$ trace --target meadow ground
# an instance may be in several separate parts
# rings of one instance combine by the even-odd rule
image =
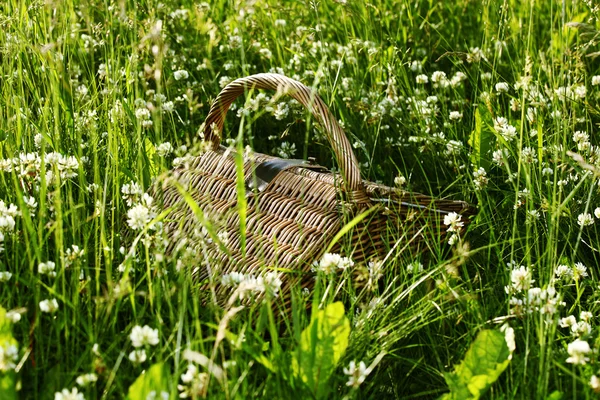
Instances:
[[[590,0],[556,2],[543,0],[371,1],[193,1],[113,0],[60,1],[7,0],[0,2],[0,304],[6,311],[0,311],[0,398],[65,399],[241,398],[480,398],[595,398],[600,392],[598,317],[599,310],[600,143],[597,137],[600,109],[600,7]],[[384,263],[352,264],[344,255],[328,255],[315,266],[315,291],[295,292],[293,312],[281,316],[280,280],[268,275],[228,275],[219,279],[235,293],[258,300],[241,306],[235,297],[228,306],[217,305],[189,276],[194,268],[205,268],[201,253],[187,252],[167,253],[161,210],[145,193],[158,175],[188,161],[201,148],[199,129],[216,94],[233,79],[261,72],[282,73],[316,89],[345,129],[360,164],[363,178],[441,198],[465,200],[479,207],[465,234],[442,241],[430,240],[427,255],[391,250]],[[223,143],[287,158],[313,157],[328,168],[336,167],[324,134],[297,102],[262,91],[240,99],[229,113]],[[450,233],[464,221],[446,220]]]

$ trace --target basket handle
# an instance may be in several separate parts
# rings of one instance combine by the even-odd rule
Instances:
[[[216,150],[220,146],[221,134],[226,114],[235,99],[249,89],[267,89],[279,91],[288,94],[305,106],[321,124],[337,158],[345,183],[345,189],[352,198],[357,201],[368,201],[361,178],[359,165],[348,140],[344,132],[325,104],[316,93],[302,83],[279,74],[267,73],[261,73],[238,79],[228,84],[218,95],[212,105],[204,123],[204,140],[212,142],[212,148]]]

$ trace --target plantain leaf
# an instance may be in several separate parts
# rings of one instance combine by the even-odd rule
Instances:
[[[6,310],[0,306],[0,346],[2,347],[4,355],[4,362],[7,367],[9,363],[15,362],[18,354],[18,344],[12,335],[12,324],[6,317]],[[0,371],[0,399],[7,399],[5,400],[17,399],[16,384],[16,373],[13,366],[12,368],[8,368],[4,371]]]
[[[170,393],[169,386],[169,382],[170,372],[167,366],[163,363],[158,363],[151,366],[148,370],[143,372],[130,387],[126,400],[145,400],[150,397],[160,399],[162,395]]]
[[[490,162],[489,157],[486,156],[492,148],[494,136],[490,127],[493,123],[491,116],[489,112],[484,105],[480,105],[479,108],[475,109],[475,128],[471,133],[468,142],[472,149],[471,156],[470,154],[471,163],[477,168],[482,167],[487,170],[490,166]]]
[[[350,323],[345,315],[344,306],[340,301],[327,306],[324,310],[317,311],[312,317],[309,326],[301,333],[300,346],[292,361],[292,368],[295,376],[300,378],[308,387],[316,398],[324,397],[328,390],[327,383],[337,364],[347,348],[350,331]]]
[[[445,374],[445,379],[450,389],[450,392],[440,398],[447,400],[454,399],[479,399],[499,377],[509,364],[511,357],[511,353],[506,342],[505,335],[499,331],[491,330],[483,330],[478,335],[467,352],[463,361],[456,367],[454,372]]]

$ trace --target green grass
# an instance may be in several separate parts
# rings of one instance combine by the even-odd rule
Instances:
[[[593,211],[599,206],[600,144],[598,140],[600,76],[600,11],[592,2],[514,1],[304,1],[131,1],[90,0],[77,2],[5,0],[0,6],[0,200],[16,206],[19,213],[0,207],[0,230],[4,235],[0,269],[13,275],[0,285],[0,306],[22,316],[11,328],[20,350],[11,367],[0,362],[1,378],[15,377],[21,398],[54,398],[55,392],[76,387],[87,399],[123,398],[141,372],[162,361],[165,391],[175,399],[188,365],[187,348],[209,358],[211,364],[194,363],[203,380],[199,394],[212,398],[437,398],[449,390],[443,376],[460,363],[478,332],[507,324],[514,329],[516,348],[508,367],[487,393],[486,398],[545,398],[558,391],[566,398],[593,398],[592,375],[598,372],[598,357],[594,350],[585,365],[569,363],[568,345],[578,338],[598,350],[599,222]],[[149,242],[129,226],[127,213],[160,174],[172,168],[174,159],[197,152],[199,128],[222,85],[236,78],[267,71],[283,73],[315,88],[343,125],[359,159],[363,178],[393,186],[395,176],[404,175],[409,190],[478,204],[478,212],[460,244],[428,243],[431,253],[414,258],[406,252],[391,254],[384,266],[384,277],[370,290],[353,281],[349,271],[335,278],[318,273],[317,288],[309,294],[294,293],[294,311],[280,321],[280,299],[237,310],[202,301],[206,297],[190,279],[190,269],[205,266],[200,259],[164,256],[156,236]],[[228,143],[287,158],[312,158],[332,168],[330,145],[298,104],[283,98],[269,109],[242,100],[230,111],[224,134]],[[347,347],[339,354],[319,391],[305,383],[294,366],[311,316],[304,312],[305,302],[321,309],[342,300],[350,330]],[[157,329],[158,344],[145,346],[146,360],[136,364],[128,358],[134,349],[130,335],[135,325]],[[374,366],[360,386],[347,386],[350,361]],[[559,304],[526,300],[528,288],[555,289]],[[573,314],[579,322],[582,310],[593,313],[588,325],[573,333],[559,320]],[[533,282],[511,283],[511,272],[525,265]],[[121,188],[132,181],[140,186],[128,205]],[[55,298],[59,308],[53,313],[42,312],[40,301]],[[82,388],[75,378],[93,372],[98,380]],[[54,261],[56,276],[39,273],[39,264]],[[576,262],[586,266],[588,276],[577,279]],[[592,223],[581,227],[578,216],[589,212]],[[408,264],[422,261],[423,271],[407,271]],[[556,276],[559,264],[576,275]],[[588,133],[578,143],[572,138],[577,130]],[[435,84],[436,71],[445,72],[447,79]],[[500,116],[513,128],[495,126]],[[500,81],[509,84],[505,93],[495,87]],[[32,197],[37,205],[29,208],[25,201]],[[519,309],[511,298],[526,301]],[[581,154],[580,163],[568,151]],[[416,81],[424,73],[427,83]]]

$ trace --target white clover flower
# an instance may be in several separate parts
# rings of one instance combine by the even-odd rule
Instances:
[[[38,266],[38,273],[42,275],[47,275],[50,277],[54,277],[56,276],[55,267],[55,262],[51,261],[48,261],[44,263],[40,263]]]
[[[510,353],[508,360],[512,359],[512,353],[515,351],[516,347],[515,336],[514,329],[507,324],[504,324],[499,330],[505,334],[505,340]]]
[[[139,108],[135,110],[135,115],[137,119],[142,121],[145,120],[149,120],[151,116],[150,111],[146,108]]]
[[[259,50],[259,54],[264,57],[268,59],[269,59],[272,57],[272,53],[270,49],[266,48],[262,48]]]
[[[463,143],[459,141],[453,140],[449,140],[447,144],[446,145],[446,154],[449,155],[458,155],[461,151],[463,147]]]
[[[6,232],[10,233],[14,231],[16,224],[16,222],[13,216],[5,214],[3,215],[0,210],[0,232]]]
[[[229,236],[228,231],[224,230],[222,231],[220,231],[217,235],[218,240],[224,245],[227,246],[229,243]]]
[[[54,396],[54,400],[85,400],[83,393],[79,393],[77,387],[73,387],[70,392],[69,390],[65,388],[60,392],[56,392]]]
[[[561,297],[559,293],[555,289],[555,288],[550,286],[546,289],[541,291],[540,296],[540,303],[537,308],[541,314],[554,315],[558,310],[559,305],[564,307],[565,303],[561,301]]]
[[[589,136],[587,132],[581,131],[575,131],[573,135],[573,141],[577,143],[585,142],[589,141]]]
[[[592,375],[591,379],[590,380],[590,387],[595,393],[599,393],[600,391],[600,380],[596,375]]]
[[[285,158],[290,158],[294,155],[296,151],[296,147],[295,143],[283,142],[279,145],[279,147],[275,149],[275,151],[280,157]]]
[[[277,297],[279,292],[282,285],[282,281],[276,272],[268,272],[263,278],[265,290],[267,293],[274,297]]]
[[[193,364],[189,364],[187,369],[185,373],[181,375],[181,378],[182,382],[186,383],[190,383],[194,378],[197,375],[198,371],[197,367]]]
[[[383,275],[383,260],[375,259],[368,262],[367,267],[369,274],[370,279],[374,281],[376,281],[380,279]]]
[[[141,204],[138,204],[133,207],[127,212],[127,222],[130,227],[135,230],[140,230],[144,228],[153,218],[151,211],[145,206]]]
[[[461,120],[463,116],[463,115],[461,112],[457,111],[451,111],[449,115],[449,119],[452,120]]]
[[[480,167],[478,170],[473,173],[474,181],[475,186],[476,190],[479,190],[486,186],[488,182],[487,174],[484,168]]]
[[[134,182],[130,182],[132,183],[122,185],[121,190],[123,200],[125,200],[128,206],[132,206],[135,201],[143,194],[143,190],[139,184]]]
[[[487,59],[484,53],[480,48],[476,47],[472,48],[471,47],[469,51],[467,54],[467,62],[470,63],[477,63],[481,61],[482,60],[487,60]],[[491,79],[491,75],[490,73],[490,77]]]
[[[428,83],[429,80],[427,75],[423,74],[421,74],[416,76],[416,83],[419,84],[424,84]]]
[[[355,361],[351,361],[348,366],[343,369],[344,374],[350,376],[346,384],[346,385],[354,388],[358,388],[365,380],[372,370],[368,369],[362,360],[357,367]]]
[[[494,129],[501,135],[503,139],[509,142],[515,139],[517,135],[517,131],[515,127],[509,124],[506,118],[499,116],[494,121]]]
[[[573,336],[581,337],[582,336],[588,335],[590,334],[592,330],[591,326],[588,322],[584,321],[580,321],[575,324],[571,325],[571,332]]]
[[[455,75],[451,78],[450,82],[450,86],[455,87],[459,86],[460,85],[462,81],[466,80],[467,77],[466,76],[463,72],[459,71],[455,73]]]
[[[335,272],[336,268],[340,264],[341,256],[335,253],[325,253],[322,257],[318,265],[319,269],[320,270],[325,273],[328,274]]]
[[[441,83],[448,80],[445,72],[441,71],[434,71],[431,77],[431,81],[434,83]]]
[[[600,219],[600,207],[597,207],[594,211],[594,216],[599,219]]]
[[[570,267],[566,265],[560,265],[555,269],[555,274],[558,279],[569,279],[573,277],[573,269]]]
[[[591,144],[589,140],[589,136],[587,132],[581,131],[576,131],[573,135],[573,140],[577,145],[578,150],[581,151],[585,151],[590,149],[591,148]]]
[[[394,178],[394,184],[398,187],[403,187],[406,183],[406,178],[401,174],[400,174]]]
[[[596,75],[592,77],[591,82],[593,86],[595,86],[600,85],[600,75]]]
[[[84,387],[89,385],[89,384],[97,382],[98,378],[98,376],[94,373],[86,373],[88,374],[81,375],[76,378],[76,383],[80,386]]]
[[[509,154],[507,151],[500,149],[493,151],[492,158],[493,162],[499,166],[503,166],[505,158],[508,158]]]
[[[223,275],[221,278],[221,283],[223,286],[230,287],[234,287],[238,285],[245,279],[245,275],[243,273],[235,272],[231,272],[231,273]]]
[[[131,352],[128,357],[131,362],[135,364],[140,364],[146,361],[147,357],[145,349],[136,349]]]
[[[31,217],[35,217],[35,212],[38,205],[37,201],[36,200],[33,196],[23,196],[23,201],[28,209],[31,216]]]
[[[540,218],[540,214],[541,215],[539,211],[534,209],[535,210],[530,210],[526,212],[527,222],[530,223],[531,223]]]
[[[423,264],[421,262],[415,261],[410,263],[409,263],[406,268],[407,268],[407,272],[410,274],[418,274],[422,272],[423,272],[424,268]]]
[[[543,176],[549,176],[553,174],[554,172],[552,168],[548,167],[544,167],[541,172]]]
[[[18,347],[14,344],[6,343],[2,346],[0,346],[0,372],[6,372],[10,370],[14,370],[16,366],[16,362],[18,358]]]
[[[587,311],[582,311],[580,314],[580,319],[586,322],[590,322],[593,317],[593,315],[591,312]]]
[[[577,324],[576,318],[572,315],[570,315],[568,316],[560,319],[559,322],[559,326],[563,328],[569,328]]]
[[[521,315],[523,311],[523,308],[524,304],[523,300],[513,296],[509,301],[509,303],[511,306],[511,314],[517,315]],[[508,286],[504,288],[508,293],[510,290]]]
[[[444,216],[444,225],[448,225],[447,231],[450,232],[460,232],[461,228],[464,226],[464,222],[461,221],[462,217],[461,215],[455,212],[452,212]]]
[[[12,323],[16,323],[20,321],[21,319],[21,314],[19,311],[13,310],[11,310],[6,313],[6,318],[12,322]]]
[[[456,234],[452,234],[449,238],[448,240],[448,244],[451,246],[458,242],[459,238],[460,237]]]
[[[7,282],[11,279],[12,275],[12,273],[8,271],[0,271],[0,282]]]
[[[65,251],[65,257],[63,260],[64,264],[64,268],[68,268],[72,265],[78,260],[84,257],[85,253],[84,249],[80,249],[78,245],[73,244],[72,246]]]
[[[198,369],[194,364],[189,364],[187,369],[185,373],[181,375],[181,380],[185,385],[178,385],[179,395],[180,398],[197,398],[205,395],[209,377],[207,373],[199,373]]]
[[[416,72],[421,72],[422,70],[422,63],[420,62],[421,61],[413,60],[410,65],[410,67],[411,71]],[[346,2],[346,0],[343,1]]]
[[[43,137],[41,133],[39,133],[34,136],[34,144],[37,149],[39,149],[41,146],[43,139]]]
[[[524,147],[521,152],[521,157],[522,161],[529,164],[533,164],[538,162],[536,151],[533,148],[529,147]]]
[[[232,80],[230,77],[226,76],[222,76],[219,80],[219,85],[222,89],[223,88],[229,84]]]
[[[153,329],[146,325],[143,327],[136,325],[132,330],[130,337],[133,346],[137,348],[142,347],[147,345],[156,346],[159,342],[158,329]]]
[[[276,106],[273,113],[274,117],[278,120],[282,120],[286,118],[289,114],[290,110],[289,105],[285,102],[279,102]]]
[[[515,290],[520,291],[524,291],[529,289],[531,285],[534,281],[531,276],[531,271],[523,265],[518,268],[516,268],[511,271],[511,278],[512,286]]]
[[[590,353],[591,349],[587,341],[577,339],[572,342],[568,344],[567,353],[568,351],[569,356],[566,361],[567,363],[585,365],[589,359],[586,355]]]
[[[254,295],[259,295],[263,293],[267,290],[265,286],[264,277],[257,277],[250,275],[251,276],[246,276],[244,280],[239,283],[235,292],[235,297],[239,297],[240,300],[243,300],[247,294]]]
[[[39,307],[42,312],[47,313],[53,313],[57,311],[59,307],[58,303],[56,299],[47,299],[39,302]]]
[[[559,87],[554,91],[555,93],[559,98],[563,99],[567,98],[568,99],[572,98],[572,92],[571,88],[562,86],[560,87]]]
[[[498,82],[500,83],[496,83],[495,88],[497,93],[504,93],[509,91],[509,84],[506,82]]]
[[[343,66],[344,65],[342,60],[336,59],[331,61],[331,69],[337,70],[338,69],[342,68]]]
[[[175,80],[179,81],[180,80],[184,80],[188,78],[189,77],[189,73],[185,70],[178,70],[174,72],[174,76]]]
[[[162,143],[156,147],[157,154],[161,157],[165,157],[171,154],[174,150],[172,144],[169,142],[166,142]]]
[[[578,261],[575,265],[574,270],[573,277],[576,281],[582,278],[588,277],[587,267],[582,263]]]
[[[573,88],[573,92],[576,97],[580,99],[584,99],[586,97],[587,91],[586,87],[582,85],[578,85]]]
[[[553,119],[561,119],[562,117],[562,112],[559,110],[554,110],[550,113],[550,117]]]
[[[346,257],[341,257],[338,264],[338,268],[342,270],[345,270],[354,266],[354,263],[350,258]]]

